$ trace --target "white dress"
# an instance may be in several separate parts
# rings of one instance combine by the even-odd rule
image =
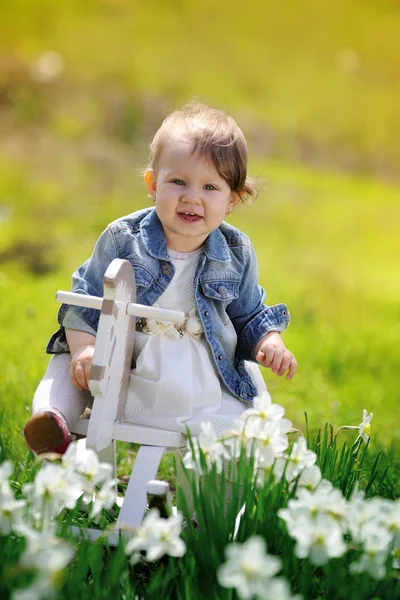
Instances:
[[[137,366],[131,372],[125,418],[128,422],[186,433],[187,426],[195,436],[200,432],[200,422],[211,421],[218,435],[232,426],[234,420],[240,417],[245,408],[244,404],[231,394],[220,379],[204,334],[193,335],[187,331],[180,337],[168,327],[161,332],[155,333],[136,332],[133,354]],[[194,292],[194,277],[201,249],[188,253],[179,253],[168,249],[169,256],[175,270],[171,283],[158,300],[157,306],[168,309],[180,310],[188,314],[194,314],[196,308]],[[259,393],[265,391],[266,387],[258,367],[255,363],[247,362],[246,366]],[[229,335],[237,336],[232,325]],[[194,323],[202,324],[195,316]]]

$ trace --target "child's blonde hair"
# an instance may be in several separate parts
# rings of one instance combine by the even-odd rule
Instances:
[[[254,180],[247,176],[247,164],[248,156],[247,145],[243,133],[233,118],[227,115],[223,111],[211,108],[201,103],[192,102],[185,105],[181,110],[177,110],[170,114],[163,122],[150,145],[150,154],[148,167],[156,170],[166,135],[178,129],[183,126],[193,141],[193,152],[197,151],[211,160],[220,175],[228,184],[231,190],[236,193],[242,202],[256,198],[258,194],[257,188]]]

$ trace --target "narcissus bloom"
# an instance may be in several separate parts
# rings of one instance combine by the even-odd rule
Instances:
[[[371,412],[368,416],[367,410],[363,408],[363,417],[362,422],[359,426],[359,435],[362,436],[364,442],[367,443],[370,437],[371,426],[370,424],[373,417],[373,413]]]
[[[180,514],[172,515],[167,519],[160,517],[160,513],[158,509],[152,508],[148,513],[145,518],[135,537],[128,541],[125,550],[128,555],[133,553],[138,550],[142,550],[146,551],[146,557],[148,561],[157,561],[165,555],[176,557],[182,557],[186,550],[186,545],[180,537],[182,522],[182,518]]]
[[[242,544],[230,544],[226,549],[227,562],[223,563],[219,568],[217,575],[218,580],[221,586],[228,588],[235,588],[239,597],[245,600],[249,600],[255,596],[256,598],[264,597],[265,590],[267,589],[271,579],[281,569],[281,561],[278,557],[267,554],[267,549],[265,541],[260,536],[253,536]]]

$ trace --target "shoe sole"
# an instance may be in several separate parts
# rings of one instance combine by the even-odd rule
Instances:
[[[53,451],[66,441],[63,433],[56,421],[49,412],[39,412],[32,416],[29,420],[24,429],[24,434],[28,444],[32,451],[37,454],[45,452]]]

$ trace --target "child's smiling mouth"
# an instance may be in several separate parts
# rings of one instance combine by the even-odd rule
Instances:
[[[195,213],[191,212],[185,212],[177,212],[178,216],[182,222],[189,223],[200,221],[200,220],[204,218]]]

